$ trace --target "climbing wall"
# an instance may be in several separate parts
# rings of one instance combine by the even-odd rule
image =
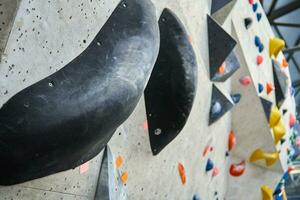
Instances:
[[[201,2],[193,0],[152,0],[155,6],[157,21],[164,22],[165,18],[159,19],[164,9],[168,8],[176,17],[185,31],[184,45],[188,42],[194,53],[195,63],[190,64],[197,67],[195,71],[196,77],[193,101],[187,121],[179,132],[173,133],[173,137],[166,142],[158,154],[153,149],[155,140],[149,140],[149,134],[163,135],[165,130],[160,127],[151,128],[147,95],[142,96],[130,117],[117,129],[108,144],[107,151],[100,154],[80,167],[16,185],[0,187],[0,199],[30,200],[35,199],[90,199],[110,197],[110,199],[129,199],[191,199],[195,200],[238,199],[261,199],[261,186],[266,185],[274,190],[283,173],[288,170],[288,155],[286,150],[289,146],[290,118],[295,112],[293,98],[288,90],[279,111],[287,110],[282,119],[287,131],[285,135],[286,142],[274,144],[273,134],[260,99],[264,98],[275,105],[276,101],[272,63],[269,54],[269,40],[273,35],[260,4],[255,2],[258,8],[253,9],[253,3],[246,1],[216,1],[206,0]],[[12,25],[0,30],[0,47],[4,49],[1,56],[0,71],[0,105],[4,104],[17,93],[61,69],[72,60],[85,50],[121,1],[98,0],[90,1],[21,1],[19,6],[9,4],[4,0],[0,0],[0,20]],[[268,152],[280,152],[275,164],[267,168],[262,161],[249,162],[251,155],[258,147]],[[238,170],[236,177],[230,174],[230,166],[241,162],[242,170]],[[259,37],[264,47],[255,47],[255,36]],[[268,81],[274,89],[267,95],[265,86]],[[250,17],[253,21],[247,30],[244,19]],[[288,69],[280,66],[290,82]],[[262,55],[263,63],[257,64],[257,55]],[[18,10],[14,18],[7,9]],[[119,197],[113,198],[114,188],[120,193]],[[277,60],[282,64],[283,55],[279,54]],[[264,86],[264,91],[260,93],[259,82]],[[108,177],[118,181],[104,181]],[[105,187],[109,188],[109,194],[104,193]]]

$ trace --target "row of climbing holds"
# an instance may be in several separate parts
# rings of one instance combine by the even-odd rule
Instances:
[[[258,149],[254,151],[250,157],[250,162],[255,162],[259,160],[265,160],[265,162],[268,167],[271,166],[276,163],[276,162],[279,158],[279,154],[278,152],[272,153],[267,153],[262,150],[262,149]]]

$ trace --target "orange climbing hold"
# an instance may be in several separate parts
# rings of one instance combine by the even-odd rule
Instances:
[[[246,162],[244,161],[241,162],[237,164],[232,164],[230,167],[230,174],[235,177],[239,177],[239,176],[243,175],[243,174],[245,171],[246,166]]]
[[[289,65],[286,59],[284,57],[282,60],[282,67],[287,68]]]
[[[223,75],[225,72],[226,67],[226,63],[224,61],[223,63],[219,68],[218,73],[219,71],[219,74]]]
[[[293,127],[295,125],[296,121],[295,116],[292,114],[290,114],[289,125],[291,127]]]
[[[235,145],[236,143],[236,137],[234,132],[232,131],[231,131],[228,138],[228,151],[231,151]]]
[[[125,184],[126,184],[126,183],[128,179],[128,172],[123,172],[120,178],[122,183]]]
[[[263,62],[263,57],[259,55],[258,55],[256,59],[257,65],[261,65]]]
[[[269,82],[267,82],[266,85],[266,91],[268,95],[273,91],[273,85]]]
[[[116,159],[115,163],[117,168],[120,168],[122,166],[123,162],[123,157],[122,156],[118,156]]]
[[[179,162],[178,165],[178,170],[181,180],[182,184],[184,185],[186,182],[186,178],[184,166]]]

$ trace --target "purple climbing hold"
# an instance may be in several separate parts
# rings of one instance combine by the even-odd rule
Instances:
[[[213,169],[214,165],[211,159],[208,159],[207,161],[206,168],[206,172],[207,172]]]
[[[264,90],[264,86],[260,83],[258,85],[258,92],[260,93]]]
[[[258,3],[254,3],[252,6],[253,12],[256,12],[258,8]]]
[[[261,19],[262,17],[262,14],[261,13],[257,13],[256,15],[258,23]]]
[[[262,44],[260,38],[257,36],[255,36],[255,45],[258,47]]]

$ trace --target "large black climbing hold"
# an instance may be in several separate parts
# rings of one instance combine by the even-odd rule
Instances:
[[[213,81],[222,82],[228,78],[227,76],[221,79],[219,73],[219,69],[224,62],[225,60],[230,54],[233,50],[236,44],[236,42],[218,23],[208,15],[207,14],[208,32],[209,57],[210,71],[210,79]],[[236,70],[236,66],[234,69],[229,71],[233,71],[230,75]]]
[[[273,66],[273,76],[274,80],[275,92],[276,104],[278,108],[280,108],[285,99],[285,96],[287,92],[288,88],[288,77],[285,73],[285,72],[280,69],[280,67],[277,62],[273,60],[272,62]]]
[[[0,111],[0,157],[1,163],[6,163],[0,165],[0,185],[8,185],[22,182],[76,167],[97,155],[104,147],[110,139],[117,127],[127,119],[134,109],[143,93],[145,86],[153,68],[159,49],[159,33],[154,6],[147,0],[122,0],[108,20],[88,47],[82,53],[63,68],[55,73],[21,91],[4,104]]]
[[[212,91],[211,103],[209,117],[209,125],[213,124],[215,122],[219,119],[231,109],[234,105],[235,104],[231,101],[213,84]]]
[[[120,179],[120,172],[119,172],[114,164],[115,162],[111,151],[108,145],[105,149],[104,151],[100,169],[99,174],[98,181],[95,194],[94,200],[125,200],[128,198],[127,197],[124,186]]]
[[[145,93],[145,100],[151,148],[154,155],[156,155],[178,135],[183,128],[189,116],[193,103],[196,92],[197,84],[197,66],[195,54],[191,45],[188,39],[188,36],[182,24],[176,16],[170,10],[165,9],[162,14],[159,21],[160,35],[161,39],[159,55],[146,88]]]
[[[234,6],[237,0],[212,0],[211,9],[211,14],[212,16],[218,23],[223,24],[226,19],[230,13]]]
[[[212,77],[212,81],[217,82],[224,82],[236,71],[240,68],[240,64],[234,51],[232,51],[226,59],[224,63],[224,70],[221,74],[219,71]]]
[[[272,102],[269,101],[265,99],[260,97],[261,102],[266,118],[269,123],[270,113],[271,115],[271,110],[273,105]]]

